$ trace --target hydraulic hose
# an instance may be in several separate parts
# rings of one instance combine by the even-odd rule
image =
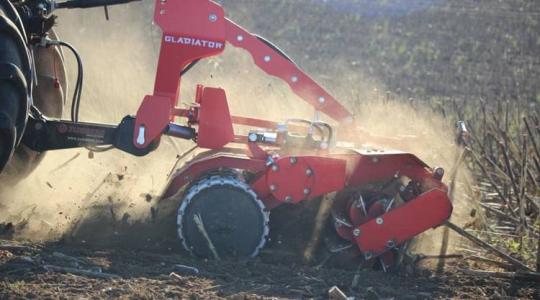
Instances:
[[[79,122],[79,113],[81,100],[84,75],[82,60],[78,52],[73,46],[68,43],[61,41],[49,41],[49,44],[57,44],[61,46],[68,48],[74,55],[76,59],[78,72],[77,73],[77,78],[71,106],[71,120],[75,123]],[[91,151],[96,152],[104,152],[110,150],[114,148],[113,146],[100,147],[96,146],[87,146],[86,148]]]
[[[79,114],[80,102],[81,98],[84,75],[82,60],[76,49],[68,43],[61,41],[52,41],[53,44],[56,43],[69,49],[74,55],[76,59],[78,72],[77,73],[77,78],[73,95],[71,109],[71,118],[74,123],[78,122],[79,118]]]
[[[55,8],[66,8],[70,9],[75,8],[85,8],[98,7],[112,5],[123,4],[136,1],[141,1],[139,0],[70,0],[72,1],[68,1],[57,3],[56,4]]]

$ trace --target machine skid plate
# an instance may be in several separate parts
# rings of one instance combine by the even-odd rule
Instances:
[[[355,237],[355,241],[364,255],[375,257],[380,255],[400,244],[429,229],[440,225],[446,221],[450,216],[452,211],[452,205],[449,198],[444,191],[438,189],[434,189],[423,194],[401,206],[394,209],[383,215],[357,227],[360,231],[358,236]]]

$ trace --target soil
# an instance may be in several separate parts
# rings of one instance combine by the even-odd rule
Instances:
[[[149,299],[176,298],[202,299],[213,298],[248,299],[262,299],[279,297],[285,299],[312,298],[327,298],[329,289],[335,285],[348,295],[361,299],[417,299],[450,298],[469,299],[517,297],[522,298],[534,298],[539,296],[537,286],[533,283],[492,278],[480,278],[463,275],[455,270],[459,267],[469,267],[467,262],[451,262],[443,274],[435,274],[427,269],[418,268],[410,272],[387,273],[372,271],[361,271],[357,288],[350,288],[355,271],[280,262],[279,255],[266,253],[255,259],[240,261],[215,261],[201,260],[165,251],[158,252],[135,249],[105,248],[95,250],[80,246],[69,246],[61,242],[46,244],[28,244],[2,240],[2,248],[9,250],[0,250],[0,299],[41,298],[126,298]],[[48,264],[96,270],[117,275],[116,279],[102,279],[68,273],[48,272],[43,266]],[[195,267],[201,272],[197,275],[185,274],[178,264]],[[173,271],[180,276],[168,276]]]
[[[309,207],[285,208],[286,213],[277,213],[272,221],[281,225],[288,214],[306,213],[295,222],[290,220],[286,226],[271,226],[273,233],[267,246],[257,258],[244,260],[208,260],[196,258],[184,252],[174,234],[165,228],[168,222],[154,223],[111,221],[105,217],[97,217],[81,222],[59,241],[43,243],[18,241],[10,237],[17,228],[3,225],[0,229],[4,237],[0,242],[0,299],[46,298],[57,299],[83,298],[190,299],[226,298],[231,299],[294,299],[305,298],[326,299],[330,289],[336,286],[348,296],[357,299],[420,299],[449,298],[466,299],[501,298],[540,298],[538,283],[516,280],[474,277],[461,273],[458,269],[497,270],[494,266],[461,259],[447,259],[445,269],[441,272],[434,271],[435,259],[406,263],[399,270],[387,273],[381,271],[363,270],[359,271],[354,268],[337,268],[329,263],[324,264],[320,258],[310,265],[302,263],[300,254],[307,235],[301,235],[310,224],[308,215],[314,212]],[[353,286],[355,274],[357,283]]]

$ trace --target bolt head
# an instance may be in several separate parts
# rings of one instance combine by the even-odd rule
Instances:
[[[364,255],[365,260],[368,260],[372,258],[373,256],[372,252],[366,252]]]
[[[271,184],[269,188],[270,188],[271,191],[276,191],[277,189],[276,185],[275,184]]]
[[[278,166],[274,164],[272,167],[272,171],[276,172],[280,169],[279,168]]]
[[[361,232],[362,231],[358,228],[357,228],[353,230],[353,235],[356,237],[360,236]]]
[[[379,158],[377,157],[373,157],[372,160],[373,163],[378,163],[379,162]]]
[[[445,172],[443,168],[439,167],[436,167],[434,170],[434,178],[440,180],[441,180],[444,175]]]
[[[248,141],[251,142],[256,142],[258,138],[257,134],[255,133],[249,133],[248,136]]]
[[[237,41],[242,42],[244,40],[244,36],[240,35],[237,36]]]
[[[291,203],[293,200],[292,196],[286,196],[285,199],[286,204],[287,203]]]
[[[395,242],[393,240],[389,240],[388,242],[387,240],[387,247],[390,248],[394,248],[395,246]]]
[[[267,55],[265,56],[264,57],[264,61],[268,63],[269,62],[271,61],[271,56]]]
[[[209,17],[209,21],[212,22],[216,22],[218,18],[216,14],[210,14]]]
[[[297,158],[295,157],[291,157],[290,160],[291,165],[293,165],[297,163]]]
[[[306,195],[310,194],[311,190],[308,188],[304,188],[304,191],[303,191],[305,195]]]
[[[312,175],[313,173],[313,172],[309,167],[305,172],[308,177]]]
[[[298,77],[296,76],[292,76],[291,79],[292,82],[295,83],[298,81]]]
[[[384,221],[383,218],[379,217],[377,218],[376,219],[376,224],[381,225],[385,222]]]
[[[322,104],[324,103],[326,99],[324,98],[326,97],[320,96],[318,99],[319,103]]]

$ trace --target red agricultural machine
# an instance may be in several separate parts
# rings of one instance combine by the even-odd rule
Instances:
[[[323,198],[322,203],[330,203],[329,219],[337,241],[329,250],[336,254],[346,252],[360,258],[366,263],[381,262],[383,268],[391,266],[410,240],[418,234],[444,223],[451,216],[452,206],[447,194],[447,188],[441,181],[445,171],[440,168],[431,168],[414,155],[408,153],[358,149],[342,146],[358,139],[359,133],[354,116],[331,95],[306,74],[280,49],[265,39],[249,32],[225,17],[223,7],[210,0],[155,0],[154,22],[162,29],[161,46],[153,94],[145,96],[135,116],[126,116],[118,126],[79,122],[78,115],[82,84],[82,64],[74,48],[67,43],[54,39],[51,30],[55,18],[51,13],[54,9],[94,7],[124,3],[131,0],[69,0],[62,2],[50,0],[1,1],[0,12],[0,95],[0,167],[9,169],[9,158],[17,155],[21,148],[36,155],[50,150],[83,147],[98,151],[106,147],[113,147],[137,156],[147,155],[158,147],[161,137],[165,135],[193,141],[203,151],[173,173],[162,197],[178,202],[177,230],[184,247],[193,254],[204,257],[220,256],[247,257],[256,255],[265,244],[269,231],[269,213],[278,206]],[[334,126],[319,120],[288,119],[281,122],[230,115],[225,91],[220,88],[197,86],[195,98],[187,109],[179,107],[181,78],[201,59],[222,53],[227,44],[246,50],[252,55],[254,63],[263,71],[286,82],[295,94],[335,122]],[[41,113],[45,95],[34,91],[47,81],[36,81],[36,53],[41,49],[54,49],[65,46],[77,56],[79,71],[72,104],[71,121],[54,119]],[[60,91],[64,83],[53,77],[50,85]],[[249,133],[243,135],[234,131],[240,126],[250,127]]]

